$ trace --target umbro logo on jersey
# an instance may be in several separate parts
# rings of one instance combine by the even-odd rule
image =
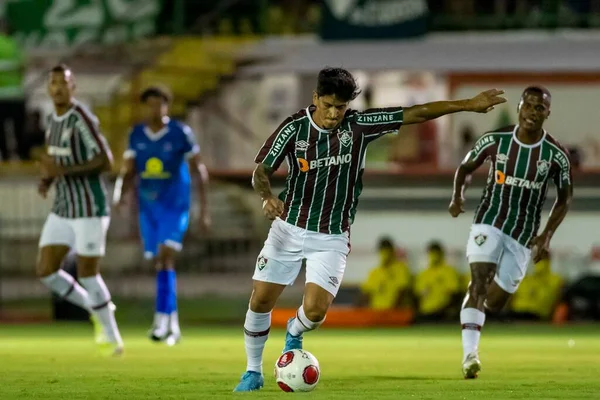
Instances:
[[[338,132],[338,137],[343,146],[347,146],[351,144],[352,142],[352,131],[344,131],[346,130]]]
[[[297,141],[295,144],[295,151],[298,152],[303,152],[307,151],[308,147],[309,147],[309,143],[305,141],[301,140],[302,141]]]
[[[508,155],[500,153],[496,155],[496,163],[500,164],[501,163],[506,163],[508,160]]]

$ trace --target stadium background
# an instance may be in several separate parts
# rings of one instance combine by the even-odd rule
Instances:
[[[450,263],[463,275],[468,271],[464,250],[472,212],[481,193],[487,170],[483,167],[468,190],[467,213],[454,221],[446,211],[451,194],[453,170],[479,134],[516,121],[516,107],[521,90],[529,83],[545,84],[553,94],[552,115],[545,127],[573,152],[575,170],[575,198],[571,212],[552,241],[553,268],[569,286],[600,271],[598,228],[600,213],[600,113],[596,112],[600,97],[600,2],[595,0],[498,0],[481,3],[473,0],[349,0],[345,1],[259,0],[202,1],[196,0],[106,0],[84,1],[10,0],[0,5],[0,14],[22,50],[26,68],[24,84],[28,114],[26,131],[7,130],[8,151],[0,166],[0,315],[3,321],[47,320],[61,310],[73,318],[75,312],[51,297],[33,275],[38,236],[51,204],[36,194],[36,159],[45,128],[42,117],[53,107],[45,93],[46,69],[59,62],[66,62],[76,71],[77,97],[96,112],[116,158],[111,186],[119,169],[129,127],[141,116],[137,96],[144,86],[161,82],[174,92],[173,114],[193,127],[211,176],[209,199],[214,227],[208,235],[200,235],[193,225],[199,210],[194,208],[190,230],[178,263],[181,317],[189,325],[211,322],[241,324],[251,288],[251,277],[257,254],[269,228],[250,183],[254,155],[264,140],[286,116],[308,104],[318,70],[326,65],[345,67],[354,73],[364,91],[351,105],[357,109],[468,97],[490,87],[504,89],[509,102],[488,115],[463,114],[444,117],[431,123],[402,128],[402,135],[381,141],[368,150],[365,187],[352,233],[352,248],[338,305],[350,307],[370,269],[377,265],[377,239],[382,236],[392,236],[414,274],[426,267],[426,245],[435,238],[447,248]],[[132,207],[111,222],[107,255],[101,266],[108,285],[120,308],[119,321],[150,324],[155,273],[144,264],[138,236],[135,201]],[[581,319],[599,319],[600,302],[590,294],[568,299]],[[304,279],[301,274],[294,287],[286,291],[280,306],[297,307]],[[285,171],[280,171],[273,186],[281,189]],[[551,188],[545,211],[549,210],[555,195]],[[20,145],[29,150],[19,155]]]
[[[516,121],[516,103],[523,86],[533,82],[547,85],[554,95],[553,112],[546,128],[571,149],[578,160],[576,199],[571,212],[553,241],[553,268],[571,283],[594,267],[600,194],[597,169],[600,164],[599,115],[596,110],[600,95],[600,54],[593,50],[599,43],[592,28],[600,23],[592,1],[495,2],[497,8],[485,9],[471,1],[426,2],[422,1],[337,2],[275,1],[174,1],[76,2],[8,1],[3,14],[16,41],[23,46],[27,70],[25,84],[28,114],[48,115],[52,106],[45,92],[45,70],[56,62],[65,61],[77,71],[77,97],[95,110],[115,155],[118,171],[129,127],[140,117],[136,94],[147,84],[165,83],[174,93],[173,113],[193,126],[212,177],[210,199],[215,224],[209,236],[200,237],[191,229],[178,269],[190,279],[179,279],[183,297],[246,297],[256,254],[269,228],[249,185],[254,155],[264,139],[286,116],[307,104],[315,84],[315,74],[325,65],[341,65],[355,73],[364,92],[351,106],[358,108],[408,105],[431,100],[469,97],[488,87],[504,88],[509,102],[488,115],[456,114],[425,125],[403,128],[403,135],[377,143],[369,149],[364,191],[352,235],[353,251],[348,263],[344,285],[347,289],[360,284],[377,263],[376,241],[379,236],[389,235],[407,252],[413,274],[426,267],[425,245],[436,238],[448,248],[450,260],[462,274],[468,272],[463,250],[471,214],[453,220],[446,215],[453,170],[473,140],[481,133]],[[36,196],[34,158],[45,126],[43,117],[36,127],[20,134],[32,150],[21,161],[14,150],[3,159],[0,184],[0,246],[1,302],[30,298],[47,298],[47,291],[32,278],[38,235],[51,203]],[[111,220],[109,252],[102,266],[115,296],[152,297],[152,272],[143,264],[138,239],[135,206],[126,215]],[[468,192],[468,208],[476,206],[486,171],[484,167]],[[33,6],[35,13],[24,14],[24,8]],[[554,197],[551,189],[547,209]]]

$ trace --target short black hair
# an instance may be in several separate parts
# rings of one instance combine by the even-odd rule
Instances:
[[[316,92],[319,97],[329,95],[335,95],[337,99],[346,102],[354,100],[360,93],[357,82],[350,72],[342,68],[337,68],[327,67],[319,71]]]
[[[392,251],[395,247],[395,246],[392,239],[389,237],[382,237],[379,241],[378,248],[379,250],[388,249],[392,249]]]
[[[56,65],[50,69],[49,73],[66,73],[68,70],[72,75],[72,71],[71,68],[67,65],[63,63],[61,63]]]
[[[429,250],[427,251],[435,251],[439,252],[443,254],[444,253],[444,249],[442,245],[439,241],[434,241],[430,242],[427,249]]]
[[[157,97],[162,99],[166,103],[171,103],[171,96],[169,92],[165,89],[161,88],[157,86],[147,87],[141,94],[140,97],[140,101],[144,103],[151,97]]]
[[[543,86],[539,85],[532,85],[527,87],[526,87],[523,92],[521,97],[523,97],[528,93],[535,93],[541,95],[543,99],[547,101],[550,105],[552,96],[549,90]]]

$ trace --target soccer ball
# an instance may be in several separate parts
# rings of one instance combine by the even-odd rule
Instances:
[[[284,392],[308,392],[314,390],[320,378],[320,369],[318,360],[310,353],[304,350],[295,349],[283,353],[277,360],[275,364],[275,378],[278,385]]]

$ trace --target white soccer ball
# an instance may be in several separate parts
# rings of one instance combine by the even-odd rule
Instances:
[[[320,369],[318,360],[310,353],[304,350],[295,349],[284,353],[277,359],[275,366],[275,378],[278,385],[284,392],[308,392],[314,390],[320,378]]]

